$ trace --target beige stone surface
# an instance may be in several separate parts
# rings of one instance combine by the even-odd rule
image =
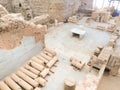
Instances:
[[[5,15],[9,13],[8,12],[1,4],[0,6],[0,17]]]
[[[6,7],[11,7],[9,8],[11,9],[15,12],[20,13],[20,12],[24,15],[26,19],[30,19],[34,17],[35,16],[39,16],[45,14],[47,14],[48,13],[52,19],[56,19],[61,20],[63,21],[64,19],[69,17],[70,16],[76,13],[78,10],[81,4],[81,0],[18,0],[20,1],[16,0],[5,0],[5,4],[3,3],[4,1],[2,0],[0,0],[1,1],[1,5],[2,4]],[[8,3],[9,1],[9,5]],[[12,10],[10,10],[8,10],[10,11]]]
[[[92,3],[93,5],[92,1],[94,0],[0,0],[0,4],[2,4],[5,8],[6,6],[7,10],[11,12],[22,13],[27,20],[28,18],[28,20],[36,16],[38,16],[48,13],[52,19],[55,19],[63,21],[69,17],[77,13],[78,11],[79,13],[79,10],[83,11],[85,14],[85,10],[87,12],[91,12],[92,8]]]
[[[11,5],[12,4],[11,1],[13,0],[0,0],[0,4],[4,6],[4,7],[10,12],[14,11],[11,9],[13,9]]]
[[[120,88],[120,76],[115,76],[117,77],[112,76],[104,75],[102,79],[98,88],[98,90],[119,90]]]
[[[42,26],[38,25],[38,26],[33,23],[25,21],[22,15],[20,14],[7,14],[0,18],[1,19],[0,24],[0,48],[3,49],[12,49],[21,44],[21,41],[24,36],[31,36],[35,37],[36,42],[42,41],[40,42],[44,45],[43,43],[44,41],[45,27],[41,25]]]
[[[48,22],[49,20],[50,19],[48,14],[42,14],[44,15],[34,17],[34,18],[29,21],[32,22],[36,24],[44,24]]]
[[[65,79],[64,84],[64,90],[75,90],[75,87],[76,83],[74,79],[70,77],[69,77]]]
[[[97,9],[99,10],[93,11],[91,16],[95,21],[102,22],[108,22],[110,18],[110,13],[111,12],[107,11],[107,9]]]

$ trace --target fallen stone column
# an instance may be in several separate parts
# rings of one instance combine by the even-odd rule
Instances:
[[[26,90],[33,90],[33,87],[29,84],[20,78],[15,74],[13,74],[12,73],[11,78],[16,82],[22,87]]]
[[[32,67],[28,65],[25,65],[25,68],[30,71],[37,75],[39,75],[40,71],[39,71]]]
[[[16,90],[22,90],[22,89],[16,82],[15,84],[15,80],[14,82],[10,77],[6,77],[4,80],[5,82],[11,89]]]
[[[33,73],[22,67],[21,69],[20,67],[20,71],[21,71],[30,77],[34,79],[38,77],[37,75]]]
[[[53,59],[51,57],[43,53],[39,54],[46,59],[49,60]]]
[[[0,90],[12,90],[2,81],[0,81]]]
[[[66,80],[65,78],[64,85],[64,90],[75,90],[75,86],[76,86],[75,80],[71,78],[67,78]]]
[[[33,61],[30,61],[29,64],[36,69],[40,71],[42,71],[44,68],[44,66]]]
[[[55,56],[56,54],[56,52],[50,49],[46,48],[43,50],[46,51],[49,53],[50,53]]]
[[[16,74],[22,79],[29,83],[30,84],[34,87],[37,87],[39,84],[34,80],[22,72],[20,71],[19,70]]]
[[[44,63],[45,62],[36,57],[32,57],[32,60],[39,64],[42,64],[43,66]]]
[[[40,74],[40,77],[41,75],[44,79],[49,73],[49,68],[45,68]]]
[[[47,81],[44,79],[40,77],[36,79],[35,79],[41,86],[45,86],[45,85]]]
[[[46,66],[49,68],[50,68],[58,61],[57,58],[58,57],[54,57],[53,59],[48,62]]]

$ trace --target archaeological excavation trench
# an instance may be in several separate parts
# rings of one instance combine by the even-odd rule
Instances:
[[[120,19],[119,10],[120,12],[119,0],[72,0],[0,0],[0,90],[119,90],[120,88]]]

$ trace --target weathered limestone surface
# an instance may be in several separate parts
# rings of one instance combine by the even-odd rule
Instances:
[[[4,16],[4,15],[8,14],[8,12],[1,4],[0,7],[0,17]]]
[[[32,56],[38,53],[44,46],[44,38],[46,26],[44,25],[35,25],[34,23],[24,20],[24,16],[23,18],[22,14],[8,13],[6,9],[1,5],[0,10],[0,72],[0,79],[12,72],[14,71],[24,63]]]
[[[80,12],[86,13],[90,13],[93,7],[93,0],[81,0],[81,4],[80,9],[79,7]]]
[[[26,19],[30,19],[34,16],[38,16],[48,13],[51,17],[53,19],[63,20],[63,19],[67,18],[72,15],[76,13],[78,10],[81,4],[81,0],[0,0],[0,4],[1,4],[9,10],[7,11],[12,11],[8,9],[12,9],[13,11],[19,13],[17,12],[21,12],[24,15]]]
[[[93,0],[0,0],[0,4],[1,4],[5,7],[6,7],[8,11],[17,12],[17,13],[19,12],[20,13],[21,12],[24,16],[26,19],[30,19],[36,16],[39,16],[45,14],[49,14],[51,18],[52,19],[56,19],[60,21],[62,21],[67,18],[77,13],[78,10],[82,11],[92,9]]]
[[[44,24],[48,22],[49,20],[49,15],[47,14],[42,14],[44,15],[34,17],[34,18],[29,21],[32,22],[36,24]]]
[[[23,0],[19,1],[17,0],[13,0],[12,5],[14,6],[15,12],[22,12],[23,14],[27,12],[28,11],[26,11],[24,6],[28,5],[26,6],[30,7],[28,8],[31,9],[33,16],[37,16],[48,13],[51,17],[52,19],[56,19],[55,18],[59,20],[63,20],[63,19],[72,15],[76,12],[81,4],[80,5],[81,1],[82,0]]]
[[[12,11],[12,6],[11,3],[12,5],[11,1],[13,0],[0,0],[0,4],[4,6],[8,11]]]
[[[12,5],[14,12],[21,13],[24,15],[25,19],[29,19],[33,18],[33,14],[30,3],[30,0],[12,0]]]

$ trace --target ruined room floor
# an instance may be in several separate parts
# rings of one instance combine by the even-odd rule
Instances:
[[[116,76],[107,75],[106,73],[104,74],[102,79],[98,88],[98,90],[120,90],[120,71],[119,69],[119,74]],[[120,39],[119,40],[118,38],[117,43],[115,51],[117,52],[120,52]],[[119,54],[120,56],[120,53]]]
[[[107,44],[111,35],[112,34],[110,34],[106,32],[100,31],[98,30],[85,27],[86,32],[87,32],[84,38],[80,40],[80,39],[74,37],[73,39],[71,32],[69,31],[73,28],[79,28],[79,25],[67,23],[68,24],[64,24],[57,27],[53,27],[49,29],[49,33],[46,34],[45,41],[46,47],[53,49],[57,52],[59,61],[57,64],[57,67],[54,68],[53,71],[56,72],[49,77],[48,76],[48,81],[47,85],[42,89],[45,90],[63,90],[64,80],[67,77],[72,77],[76,80],[77,84],[78,84],[81,79],[89,72],[88,68],[86,67],[81,71],[77,71],[73,70],[73,69],[70,65],[70,61],[69,61],[71,56],[75,56],[81,60],[87,63],[89,61],[90,57],[97,46],[102,45],[103,45]]]
[[[23,37],[22,42],[21,40],[21,45],[15,48],[10,50],[6,50],[0,49],[0,79],[1,79],[16,71],[17,70],[29,60],[29,57],[30,59],[32,55],[33,56],[40,52],[40,51],[42,48],[42,47],[41,43],[35,43],[35,38],[31,36],[32,37]]]
[[[117,76],[104,75],[102,79],[98,88],[98,90],[120,90],[120,74]]]

